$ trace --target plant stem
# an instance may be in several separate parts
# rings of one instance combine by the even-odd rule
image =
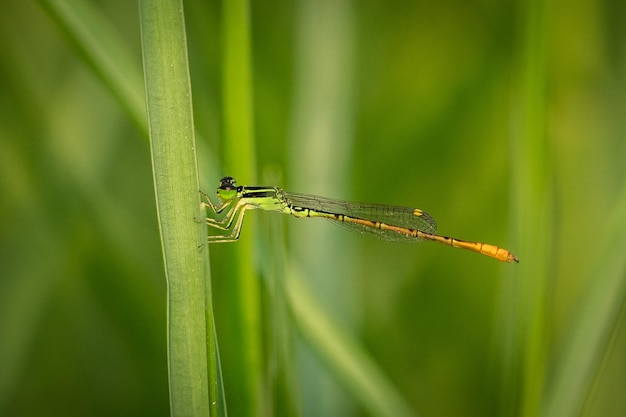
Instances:
[[[208,260],[204,223],[196,220],[202,218],[196,160],[190,83],[182,1],[178,0],[140,0],[140,15],[150,137],[156,198],[168,290],[168,355],[171,410],[172,416],[196,416],[217,415],[220,402],[218,396],[218,368],[217,347],[214,335]]]

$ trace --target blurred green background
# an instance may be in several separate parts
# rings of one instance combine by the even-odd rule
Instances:
[[[257,211],[247,214],[243,234],[255,238],[252,262],[259,274],[263,302],[259,312],[266,377],[261,398],[265,415],[375,415],[354,392],[350,381],[286,313],[287,337],[283,333],[275,278],[298,276],[307,292],[370,359],[415,416],[546,415],[620,416],[626,414],[626,325],[623,314],[626,297],[626,111],[626,4],[622,1],[539,2],[447,1],[441,2],[311,1],[252,2],[250,12],[257,178],[222,171],[222,40],[220,3],[203,1],[184,2],[202,188],[211,195],[221,175],[235,176],[242,185],[279,185],[287,190],[350,200],[421,207],[436,218],[442,234],[504,246],[520,257],[520,265],[505,265],[478,255],[433,244],[391,244],[348,233],[323,221],[303,221]],[[30,1],[6,0],[0,18],[0,416],[168,415],[165,286],[144,109],[138,8],[135,2]],[[237,359],[228,357],[228,258],[233,245],[210,246],[216,319],[228,409],[237,416],[237,399],[231,397]],[[272,392],[273,366],[284,352],[273,344],[285,342],[293,358],[287,399]],[[109,69],[94,59],[100,49],[113,58],[119,78],[106,76]],[[95,38],[71,25],[72,18],[92,28]]]

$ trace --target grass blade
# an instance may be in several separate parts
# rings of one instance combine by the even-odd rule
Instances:
[[[214,335],[208,262],[204,223],[196,221],[201,217],[199,188],[196,161],[190,84],[182,2],[178,0],[141,0],[140,4],[143,53],[153,167],[157,205],[168,288],[168,353],[171,411],[173,416],[218,415],[218,386],[217,347]]]
[[[525,4],[526,16],[520,40],[519,71],[517,78],[518,90],[515,95],[515,101],[520,104],[515,109],[511,150],[513,189],[512,212],[515,247],[519,248],[520,268],[509,268],[503,303],[508,311],[505,315],[510,321],[503,325],[504,331],[503,388],[502,403],[504,415],[536,415],[544,389],[547,342],[545,335],[546,286],[549,281],[553,248],[553,237],[551,233],[553,210],[552,192],[553,174],[546,130],[546,100],[545,93],[546,75],[544,15],[545,4],[540,0],[530,0]]]
[[[253,237],[255,219],[248,215],[246,231],[235,245],[229,245],[223,263],[228,266],[228,279],[226,279],[227,318],[223,324],[225,345],[230,347],[223,355],[227,396],[233,415],[258,416],[264,408],[262,359],[260,353],[262,349],[260,325],[260,287],[254,264]],[[224,149],[224,174],[235,176],[243,183],[253,184],[256,178],[255,149],[253,134],[252,95],[252,73],[250,59],[250,27],[248,2],[244,0],[225,1],[222,8],[224,51],[223,65]]]

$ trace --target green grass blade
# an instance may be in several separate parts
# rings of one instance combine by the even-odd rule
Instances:
[[[224,343],[230,348],[222,353],[227,400],[232,415],[253,416],[260,415],[265,403],[262,384],[263,374],[261,357],[260,304],[260,287],[253,260],[256,258],[253,249],[255,222],[254,216],[247,216],[245,232],[236,244],[228,245],[226,255],[222,261],[228,266],[228,278],[224,278],[226,283],[227,317],[224,323]],[[224,146],[224,174],[233,175],[243,183],[253,184],[256,179],[255,148],[253,135],[252,88],[250,53],[250,28],[248,2],[244,0],[225,1],[222,6],[224,54],[223,64]]]
[[[213,324],[208,262],[204,223],[196,220],[202,218],[196,162],[190,84],[182,2],[178,0],[141,0],[140,5],[142,40],[155,190],[168,288],[168,354],[171,410],[173,416],[218,415],[218,394],[218,362]]]
[[[252,82],[249,5],[246,0],[234,0],[225,3],[223,9],[223,20],[224,54],[223,67],[225,147],[225,164],[228,169],[236,169],[237,178],[248,181],[255,181],[256,166],[255,162],[256,156],[253,133]]]
[[[506,334],[504,343],[502,411],[504,415],[535,415],[540,404],[546,376],[547,341],[545,335],[546,287],[549,283],[553,250],[553,237],[550,232],[553,221],[552,185],[554,176],[550,162],[550,149],[546,132],[546,99],[545,89],[546,79],[545,56],[544,3],[540,0],[529,0],[525,5],[526,16],[520,39],[519,71],[516,77],[517,89],[514,94],[516,105],[513,124],[514,129],[511,149],[513,188],[512,212],[515,250],[520,259],[520,267],[507,270],[507,279],[505,285],[506,298],[503,303],[509,311],[504,315],[510,318],[502,333]]]

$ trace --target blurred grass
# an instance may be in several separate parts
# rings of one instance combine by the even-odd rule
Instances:
[[[226,314],[217,323],[223,343],[228,348],[222,351],[226,399],[231,415],[260,416],[267,407],[267,399],[264,391],[261,346],[260,292],[259,277],[256,271],[252,231],[243,235],[236,245],[230,245],[218,256],[225,268],[218,276],[225,282],[223,297],[226,301],[223,305]],[[252,76],[250,38],[250,20],[248,3],[244,0],[235,0],[223,3],[221,30],[223,46],[222,66],[223,104],[223,174],[254,181],[256,177],[256,151],[253,128]]]
[[[409,417],[415,415],[408,405],[382,371],[356,341],[350,331],[339,324],[336,316],[332,316],[322,309],[320,304],[315,300],[311,298],[311,291],[303,285],[303,279],[293,266],[289,264],[285,286],[293,315],[302,336],[328,368],[332,369],[334,378],[338,379],[345,387],[371,415],[384,416]],[[307,412],[311,410],[309,405]]]
[[[514,59],[518,64],[514,78],[517,89],[512,94],[513,108],[511,140],[513,239],[517,244],[520,258],[525,260],[520,270],[508,271],[509,282],[503,295],[502,305],[511,310],[504,316],[513,319],[501,324],[503,337],[501,343],[505,357],[514,359],[505,363],[502,384],[504,397],[502,415],[515,415],[532,416],[537,415],[546,381],[547,366],[546,313],[547,292],[551,276],[554,245],[552,232],[553,218],[553,193],[554,174],[550,142],[548,138],[546,110],[547,106],[547,4],[540,0],[532,0],[524,3],[521,9],[523,17],[521,29],[518,35],[518,55]],[[523,386],[517,381],[524,381]]]
[[[125,41],[115,29],[114,25],[100,14],[97,9],[93,7],[87,2],[80,1],[40,0],[39,2],[49,15],[55,20],[58,27],[65,31],[70,41],[74,43],[82,58],[98,75],[108,88],[116,97],[118,101],[138,128],[144,132],[147,140],[147,126],[145,118],[145,99],[142,84],[142,75],[135,57],[125,45]]]
[[[313,0],[298,2],[294,12],[295,29],[293,91],[290,110],[291,120],[285,145],[290,151],[283,169],[285,178],[282,186],[289,190],[317,193],[331,192],[336,196],[348,197],[350,190],[350,172],[353,165],[354,134],[353,130],[354,92],[353,68],[356,55],[354,36],[354,6],[348,1],[321,2]],[[343,334],[345,340],[350,340],[348,336],[358,325],[360,307],[358,286],[352,265],[342,260],[355,256],[346,241],[346,236],[322,225],[309,225],[306,221],[289,225],[288,243],[289,255],[295,259],[311,293],[312,300],[288,298],[291,305],[299,307],[294,314],[298,317],[318,317],[318,310],[327,311],[334,321],[343,324],[348,335]],[[302,405],[309,415],[350,415],[354,410],[353,401],[349,399],[345,388],[337,385],[336,369],[331,370],[319,365],[318,352],[325,352],[322,357],[337,364],[343,361],[338,349],[328,349],[328,343],[318,337],[325,331],[311,332],[311,323],[304,320],[298,320],[306,329],[302,331],[306,339],[318,341],[318,346],[303,345],[299,350],[297,367],[306,371],[300,374],[303,388],[301,393]],[[362,392],[362,398],[371,397],[362,389],[367,382],[357,383],[355,374],[350,374],[346,381],[351,381],[355,392]],[[292,273],[290,269],[285,279],[288,287]],[[354,351],[354,361],[363,356]],[[332,334],[332,325],[325,333]]]
[[[520,265],[502,265],[482,257],[431,245],[392,245],[347,234],[322,222],[278,219],[271,213],[249,213],[243,231],[246,242],[211,248],[217,331],[223,353],[243,348],[228,342],[232,251],[244,250],[244,268],[263,272],[247,291],[264,295],[259,306],[247,306],[263,343],[254,348],[262,367],[260,384],[261,413],[314,415],[321,407],[330,415],[376,414],[361,401],[338,364],[323,355],[323,343],[296,329],[288,312],[271,313],[286,301],[268,285],[275,277],[294,278],[284,264],[297,264],[308,296],[359,344],[351,359],[363,353],[418,415],[623,415],[624,351],[624,171],[625,50],[621,47],[626,6],[619,2],[529,2],[359,3],[252,3],[249,13],[250,87],[238,85],[252,109],[228,109],[233,125],[252,120],[245,135],[256,136],[255,146],[231,139],[222,108],[225,45],[225,11],[219,3],[185,2],[190,62],[202,188],[211,194],[220,174],[235,176],[242,184],[255,184],[257,167],[262,179],[290,190],[364,201],[420,206],[437,218],[441,233],[503,245],[520,256]],[[99,13],[82,12],[67,21],[32,3],[8,0],[0,19],[0,216],[0,365],[0,415],[168,415],[165,341],[165,286],[148,153],[133,98],[143,86],[137,75],[141,62],[137,5],[131,2],[87,3]],[[272,367],[279,362],[289,386],[267,401]],[[100,35],[68,38],[73,23],[95,29]],[[260,371],[225,360],[231,376]],[[218,160],[228,171],[221,172],[209,149],[233,156]],[[127,85],[93,66],[127,75]],[[94,65],[100,49],[114,60]],[[226,394],[242,381],[225,379]],[[284,346],[273,350],[266,340],[274,338]],[[329,26],[316,33],[316,20]],[[284,321],[280,331],[271,318]],[[539,19],[527,10],[540,10]]]

